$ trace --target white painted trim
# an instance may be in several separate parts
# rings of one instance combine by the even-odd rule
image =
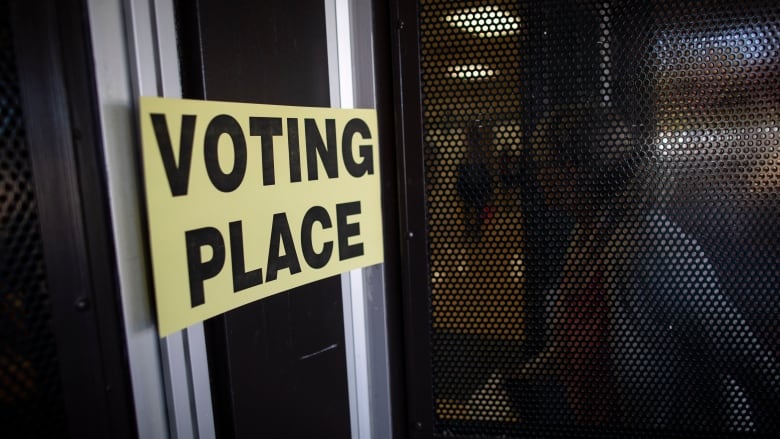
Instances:
[[[362,270],[355,270],[342,274],[341,279],[348,389],[349,399],[351,434],[353,439],[366,439],[371,438],[367,370],[364,304],[363,299],[364,295],[362,277]],[[348,0],[325,0],[325,6],[331,107],[354,108],[349,4]]]
[[[340,65],[338,61],[338,56],[337,19],[336,2],[340,0],[324,0],[324,5],[326,26],[326,30],[329,85],[330,104],[332,108],[337,108],[341,107],[340,93],[341,81],[334,79],[339,77]]]
[[[165,400],[158,338],[149,301],[143,242],[143,220],[139,208],[140,198],[138,192],[136,167],[131,165],[137,161],[133,110],[134,91],[132,83],[130,54],[125,33],[125,12],[121,0],[87,0],[95,69],[97,97],[104,153],[119,285],[124,322],[131,382],[139,438],[168,438]]]
[[[180,97],[181,91],[173,0],[88,0],[103,140],[121,296],[139,438],[211,439],[215,437],[205,340],[202,323],[159,340],[150,302],[148,264],[143,244],[146,239],[143,232],[142,204],[137,127],[137,98],[142,95]]]
[[[350,0],[335,0],[336,18],[337,57],[339,66],[338,73],[340,108],[354,108],[353,77],[352,44],[351,22]]]
[[[343,273],[341,278],[352,436],[353,439],[384,439],[392,436],[390,415],[389,367],[384,283],[381,265]],[[343,108],[370,108],[374,106],[373,69],[373,54],[371,50],[371,6],[356,0],[325,0],[331,99],[331,106]],[[361,59],[358,63],[355,59],[356,55]],[[371,86],[361,88],[361,84]]]

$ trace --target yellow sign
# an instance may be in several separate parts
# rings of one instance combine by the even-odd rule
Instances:
[[[200,321],[276,293],[353,269],[382,262],[383,255],[378,154],[378,136],[375,111],[261,105],[142,97],[140,110],[145,184],[153,274],[160,337]]]

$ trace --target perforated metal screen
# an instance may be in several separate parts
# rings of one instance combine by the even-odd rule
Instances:
[[[7,1],[0,1],[0,437],[15,438],[32,438],[59,437],[65,434],[65,420],[56,347],[51,327],[50,304],[45,281],[42,248],[29,154],[21,110],[19,87]]]
[[[602,436],[619,437],[693,435],[720,437],[726,433],[773,434],[780,432],[780,140],[780,3],[768,1],[476,1],[422,0],[419,4],[432,356],[434,432],[438,435],[493,436]]]

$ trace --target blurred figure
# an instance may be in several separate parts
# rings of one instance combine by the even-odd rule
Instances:
[[[609,426],[645,429],[706,430],[727,428],[728,408],[739,397],[727,383],[736,382],[746,397],[751,409],[750,417],[759,431],[777,431],[780,383],[776,361],[771,352],[761,345],[734,304],[720,292],[718,277],[697,242],[663,214],[654,196],[652,173],[647,172],[649,151],[641,149],[637,129],[626,124],[616,113],[605,107],[561,106],[544,114],[530,142],[532,160],[547,205],[570,216],[574,224],[557,290],[550,295],[547,322],[549,332],[543,351],[520,367],[513,379],[525,382],[549,382],[551,375],[560,381],[571,413],[569,421],[581,426]]]
[[[494,190],[493,171],[491,164],[492,153],[495,147],[493,144],[494,138],[491,125],[483,120],[475,119],[469,123],[467,130],[466,159],[458,165],[457,191],[464,203],[464,220],[466,228],[466,235],[469,239],[477,240],[481,237],[483,225],[493,214],[490,203]]]

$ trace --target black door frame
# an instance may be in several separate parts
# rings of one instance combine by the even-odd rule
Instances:
[[[10,5],[25,122],[35,182],[54,332],[58,351],[69,436],[76,438],[131,438],[137,435],[119,296],[104,165],[100,138],[86,4],[79,0],[47,1],[12,1]]]
[[[406,343],[410,328],[405,318],[410,306],[408,294],[407,263],[401,256],[408,253],[408,243],[409,229],[405,221],[406,194],[400,189],[405,187],[405,161],[403,142],[405,121],[402,102],[399,97],[403,89],[399,69],[401,32],[404,27],[401,23],[398,11],[398,0],[372,0],[372,40],[374,59],[375,101],[380,137],[380,161],[382,180],[382,198],[384,254],[385,307],[389,366],[391,426],[393,439],[409,438],[411,430],[418,428],[416,422],[410,422],[410,407],[416,406],[409,396],[415,394],[407,379],[412,357]]]
[[[216,433],[218,437],[307,437],[315,435],[341,437],[350,435],[350,420],[340,278],[335,276],[254,302],[204,322]],[[175,2],[181,63],[182,95],[187,98],[250,102],[285,105],[329,106],[329,96],[324,4],[318,1],[222,2],[200,0]],[[310,361],[302,361],[301,351],[328,346],[334,346]]]
[[[391,51],[393,72],[396,151],[398,190],[398,219],[400,255],[399,271],[402,299],[402,316],[398,320],[403,322],[405,390],[406,410],[406,438],[431,438],[433,434],[433,400],[431,371],[424,368],[432,362],[431,343],[428,285],[428,266],[427,251],[418,251],[426,248],[425,173],[424,169],[423,149],[421,144],[423,120],[420,71],[419,20],[418,3],[414,1],[390,0],[392,43]]]
[[[411,307],[408,298],[402,294],[403,274],[408,272],[401,260],[401,253],[407,246],[408,228],[400,215],[406,215],[401,206],[407,205],[398,189],[406,179],[405,167],[398,165],[404,162],[404,151],[396,140],[404,125],[404,120],[398,116],[402,107],[398,94],[401,76],[396,69],[400,58],[396,52],[402,47],[397,40],[403,26],[399,26],[398,2],[391,0],[371,0],[371,42],[373,54],[375,97],[379,128],[380,155],[385,258],[382,267],[386,291],[384,307],[386,312],[390,391],[391,430],[393,439],[408,438],[411,430],[419,430],[418,422],[408,422],[407,397],[414,386],[406,383],[407,369],[415,355],[406,353],[405,334],[412,334],[414,329],[405,324],[404,315]],[[201,12],[199,2],[175,1],[180,42],[180,59],[183,91],[188,98],[205,99],[203,71],[202,35],[199,28]],[[228,404],[230,388],[223,384],[231,382],[228,362],[211,359],[209,364],[212,383],[215,423],[218,436],[232,437],[236,434],[232,424],[232,407]],[[207,341],[213,348],[224,342],[227,335],[222,316],[207,322]],[[417,91],[416,85],[412,84],[410,90]],[[408,294],[409,288],[403,288]]]

